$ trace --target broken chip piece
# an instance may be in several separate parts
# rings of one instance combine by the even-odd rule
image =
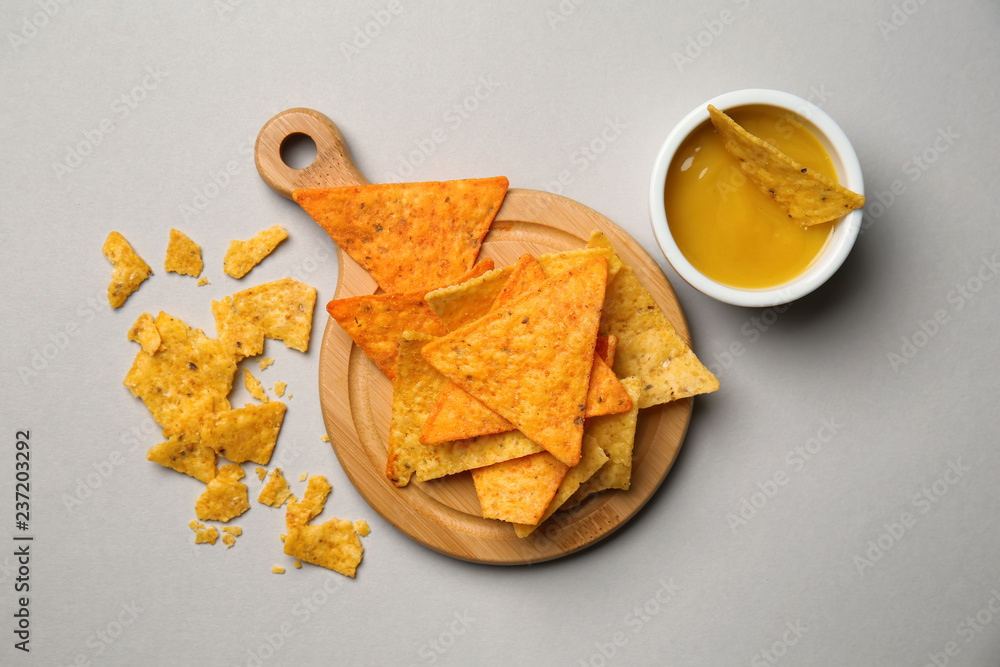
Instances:
[[[291,491],[284,476],[281,468],[275,468],[270,474],[267,482],[262,488],[258,497],[258,502],[273,507],[280,507],[291,495]]]
[[[229,464],[219,468],[217,475],[206,486],[205,492],[197,499],[195,508],[198,519],[203,521],[210,520],[226,522],[246,512],[250,507],[247,495],[247,486],[239,481],[245,475],[241,467],[235,464]]]
[[[203,262],[200,247],[187,236],[178,230],[171,228],[170,235],[164,265],[164,271],[198,277],[203,269]]]
[[[166,441],[152,447],[147,453],[147,460],[154,462],[195,478],[207,484],[217,475],[215,450],[194,439],[188,434],[180,433],[172,436]]]
[[[224,259],[224,271],[229,275],[238,279],[244,276],[274,250],[288,235],[287,231],[280,225],[275,225],[258,233],[247,241],[235,240],[231,241]]]
[[[202,442],[213,449],[218,454],[236,463],[249,461],[266,466],[270,460],[286,411],[285,403],[277,401],[259,404],[249,404],[242,408],[213,413],[206,421],[202,434]]]
[[[243,290],[232,295],[232,303],[240,317],[251,322],[263,330],[265,337],[284,341],[287,347],[303,352],[308,349],[316,292],[316,288],[291,278],[286,278]]]
[[[114,308],[122,307],[126,300],[152,272],[149,266],[132,248],[126,239],[118,231],[111,231],[103,246],[102,251],[113,265],[113,274],[107,292],[110,305]]]

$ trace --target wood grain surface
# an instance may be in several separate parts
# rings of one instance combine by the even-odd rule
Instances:
[[[412,481],[405,488],[395,488],[385,475],[393,385],[330,317],[321,344],[319,387],[323,418],[336,455],[355,488],[380,515],[409,537],[439,552],[464,560],[497,564],[534,563],[562,556],[593,544],[612,533],[640,509],[660,485],[677,456],[689,422],[692,398],[640,410],[633,456],[633,476],[629,491],[608,491],[592,496],[575,508],[555,514],[527,538],[517,538],[510,524],[482,518],[469,472],[427,482]],[[510,188],[484,242],[479,258],[491,257],[499,267],[514,263],[523,252],[537,254],[583,247],[594,229],[602,230],[684,339],[689,341],[688,327],[676,295],[657,264],[636,241],[608,218],[568,198],[541,191]],[[295,188],[340,186],[368,183],[354,165],[338,127],[324,115],[313,110],[298,108],[281,112],[265,124],[258,136],[255,154],[258,170],[266,183],[287,198]],[[339,275],[334,299],[376,292],[376,283],[359,265],[338,247]],[[317,157],[311,165],[296,171],[281,161],[281,144],[292,134],[307,134],[317,145]]]

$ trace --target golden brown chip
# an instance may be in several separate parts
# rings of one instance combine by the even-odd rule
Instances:
[[[350,256],[369,272],[385,292],[408,292],[452,283],[472,268],[483,240],[504,198],[508,185],[506,177],[438,182],[364,185],[335,188],[295,190],[292,197]]]
[[[161,342],[160,334],[156,327],[154,319],[147,313],[142,313],[130,329],[128,333],[128,340],[140,343],[143,352],[152,355],[159,349]]]
[[[472,470],[472,476],[484,518],[496,519],[519,524],[536,525],[541,519],[570,468],[546,451],[524,457]]]
[[[601,334],[617,336],[614,372],[619,377],[637,377],[641,382],[640,409],[682,398],[716,391],[719,386],[718,380],[698,359],[689,346],[677,333],[646,289],[639,283],[630,267],[624,266],[609,283],[600,325]]]
[[[216,476],[216,455],[214,450],[198,441],[188,434],[181,433],[172,436],[165,442],[153,446],[147,453],[148,460],[198,479],[206,484]]]
[[[350,577],[354,577],[363,555],[363,549],[358,533],[351,521],[333,518],[321,524],[289,527],[287,536],[284,542],[284,553],[294,558],[330,569]]]
[[[198,277],[203,269],[203,264],[200,247],[187,236],[176,229],[171,229],[167,251],[164,263],[164,271]]]
[[[258,499],[260,503],[274,507],[280,507],[291,495],[291,491],[283,475],[281,468],[275,468],[271,473],[267,482],[261,490]]]
[[[226,533],[222,535],[222,540],[226,547],[230,548],[235,545],[236,537],[231,534]]]
[[[284,570],[286,569],[278,564],[273,564],[271,572],[277,574],[284,574],[286,570]]]
[[[216,325],[216,330],[218,339],[233,349],[235,360],[259,355],[263,350],[265,334],[262,328],[248,319],[244,318],[237,314],[233,306],[232,297],[226,297],[220,301],[212,301],[211,306]]]
[[[242,514],[250,508],[246,485],[239,481],[244,475],[243,470],[237,464],[229,464],[219,468],[218,473],[215,478],[208,483],[206,490],[198,499],[196,503],[196,515],[200,521],[211,520],[226,522]]]
[[[567,465],[575,465],[579,460],[584,417],[607,273],[607,260],[603,257],[588,259],[548,280],[537,289],[516,299],[505,307],[424,346],[422,353],[427,360],[447,377],[512,423],[529,438]]]
[[[250,373],[248,369],[244,369],[244,386],[254,399],[264,402],[269,402],[269,399],[264,390],[259,380]]]
[[[231,389],[236,367],[229,347],[189,327],[180,320],[161,312],[154,321],[162,342],[153,355],[139,350],[123,384],[147,405],[155,421],[162,426],[165,437],[184,432],[195,435],[200,431],[202,420],[210,413],[229,409],[228,395]]]
[[[626,413],[601,417],[590,420],[586,426],[585,436],[591,436],[610,458],[595,474],[582,484],[564,506],[576,505],[588,495],[607,489],[629,490],[631,481],[632,457],[638,413],[637,400],[640,393],[640,384],[638,378],[625,378],[622,383],[633,398],[633,408]]]
[[[112,308],[120,308],[126,300],[152,272],[148,264],[138,256],[124,237],[118,231],[112,231],[107,238],[102,250],[105,255],[113,264],[113,274],[108,289],[108,298]]]
[[[835,220],[864,205],[864,196],[853,192],[814,170],[809,170],[768,143],[748,132],[723,112],[709,104],[708,108],[712,124],[723,139],[726,150],[737,159],[743,172],[764,194],[768,195],[797,223],[804,226],[819,224]]]
[[[274,384],[273,389],[275,393],[278,397],[282,397],[284,394],[287,386],[285,382],[281,381],[276,381]]]
[[[250,239],[245,241],[235,240],[231,241],[224,259],[224,271],[229,275],[238,279],[244,276],[276,248],[288,235],[287,231],[280,225],[275,225],[267,229],[263,230]]]
[[[259,368],[262,372],[263,371],[274,363],[274,359],[269,357],[265,357],[258,360]]]
[[[238,292],[232,296],[233,305],[241,318],[248,320],[262,329],[267,338],[283,340],[288,347],[303,352],[307,351],[309,342],[316,292],[315,288],[291,278],[283,279],[263,284]]]
[[[485,315],[492,307],[514,270],[516,265],[509,265],[487,273],[477,279],[431,291],[426,296],[429,305],[445,324],[448,331],[452,331]],[[538,256],[537,261],[543,269],[546,276],[550,277],[585,259],[602,256],[608,260],[608,281],[612,279],[622,264],[609,246],[597,246],[551,253]],[[604,238],[600,232],[594,232],[591,240]]]
[[[243,532],[241,527],[235,526],[226,526],[221,529],[226,533],[235,536],[240,536]]]
[[[423,456],[417,461],[416,478],[422,482],[478,468],[544,451],[542,447],[533,442],[518,430],[502,433],[432,444],[424,447]]]
[[[419,436],[421,443],[426,445],[511,431],[515,428],[513,424],[492,410],[454,383],[449,382],[438,398],[424,423]]]
[[[419,332],[434,336],[443,335],[446,331],[442,323],[427,304],[425,298],[426,290],[387,294],[365,295],[330,301],[326,310],[352,339],[389,379],[395,379],[396,373],[395,367],[400,341],[403,331]],[[461,277],[462,281],[474,278],[493,268],[493,261],[488,259],[478,263],[468,274]]]
[[[195,540],[196,545],[205,543],[214,545],[218,538],[219,534],[218,530],[215,526],[205,528],[204,524],[200,524],[196,521],[193,521],[188,524],[196,533]]]
[[[533,525],[525,524],[514,524],[515,534],[519,537],[526,537],[532,533],[536,527],[546,520],[556,511],[574,494],[581,484],[592,477],[608,460],[608,456],[592,436],[586,435],[583,439],[583,452],[580,462],[569,470],[561,482],[555,495],[538,524]]]
[[[215,413],[207,420],[202,432],[202,442],[212,448],[218,454],[236,463],[250,461],[266,466],[270,459],[278,437],[287,407],[280,400],[261,404],[250,404],[242,408]]]
[[[421,347],[434,338],[426,333],[402,332],[399,345],[395,380],[393,384],[393,396],[390,425],[386,474],[389,480],[398,487],[406,486],[423,454],[423,447],[418,438],[423,424],[434,405],[440,392],[448,385],[448,380],[429,365],[420,354]]]
[[[331,487],[325,477],[319,475],[310,477],[302,501],[298,501],[293,496],[286,508],[286,527],[290,530],[295,527],[304,526],[322,512],[327,498],[331,491]]]

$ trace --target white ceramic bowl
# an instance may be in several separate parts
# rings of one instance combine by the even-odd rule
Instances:
[[[751,307],[765,307],[791,302],[815,290],[837,271],[848,255],[858,235],[862,220],[862,209],[855,210],[837,221],[834,231],[823,252],[806,271],[789,282],[767,289],[741,289],[725,285],[708,278],[694,267],[680,251],[670,232],[664,206],[664,194],[667,172],[677,150],[690,133],[709,118],[707,108],[710,104],[724,111],[747,105],[764,105],[795,112],[822,144],[830,156],[841,184],[859,194],[864,194],[862,173],[857,156],[848,138],[832,118],[815,105],[797,96],[784,92],[765,89],[747,89],[722,94],[704,103],[687,114],[672,130],[663,144],[656,159],[650,183],[650,217],[657,242],[669,263],[684,280],[702,293],[729,304]]]

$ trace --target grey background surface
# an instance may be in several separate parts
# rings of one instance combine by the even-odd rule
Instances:
[[[547,664],[556,665],[996,665],[1000,660],[1000,451],[998,447],[998,198],[1000,4],[983,0],[627,2],[267,3],[257,0],[159,4],[11,0],[0,6],[0,277],[3,281],[0,406],[0,662],[37,665]],[[371,510],[343,474],[323,435],[316,376],[325,304],[334,293],[338,264],[326,234],[262,183],[249,150],[263,122],[293,105],[318,108],[339,123],[363,173],[373,180],[428,180],[506,174],[514,187],[558,190],[616,220],[658,259],[686,310],[696,351],[718,374],[723,389],[698,400],[679,461],[644,510],[612,538],[573,556],[541,565],[503,568],[458,562],[413,543]],[[843,127],[859,154],[869,196],[864,231],[846,264],[826,286],[784,310],[745,310],[712,301],[682,283],[656,250],[645,204],[653,158],[670,128],[689,110],[720,92],[766,86],[812,99]],[[165,310],[211,333],[210,299],[291,274],[320,291],[312,345],[305,355],[268,341],[275,365],[257,375],[267,387],[283,379],[293,395],[274,460],[294,481],[300,472],[325,475],[335,487],[324,514],[368,520],[373,528],[355,581],[308,566],[280,576],[282,512],[257,505],[237,522],[246,530],[233,549],[195,545],[188,526],[200,483],[145,461],[145,449],[161,440],[146,408],[121,385],[136,350],[124,334],[140,312]],[[30,654],[15,650],[14,447],[18,429],[31,434]],[[104,297],[111,270],[100,248],[110,230],[121,231],[155,274],[114,313]],[[227,243],[276,223],[289,229],[291,238],[241,282],[220,270]],[[169,228],[178,227],[202,246],[210,286],[162,270]],[[234,406],[248,398],[238,385]]]

